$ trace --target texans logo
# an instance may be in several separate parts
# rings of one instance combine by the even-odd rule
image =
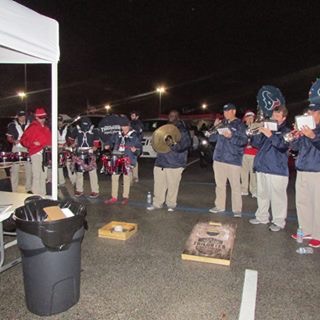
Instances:
[[[275,101],[272,97],[272,93],[268,91],[263,91],[262,93],[263,103],[264,101],[264,106],[265,110],[272,110],[276,107],[280,106],[281,104],[280,100],[277,98]]]

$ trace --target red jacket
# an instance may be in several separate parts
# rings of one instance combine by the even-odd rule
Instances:
[[[47,146],[51,146],[51,131],[48,126],[43,126],[36,120],[34,120],[31,124],[24,132],[20,140],[21,144],[27,148],[29,152],[30,156],[40,151],[46,147]],[[41,144],[38,146],[33,143],[37,141]]]

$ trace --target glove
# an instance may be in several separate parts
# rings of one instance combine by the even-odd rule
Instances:
[[[209,131],[205,131],[204,134],[204,136],[208,138],[209,136],[210,138],[210,134],[211,135]]]

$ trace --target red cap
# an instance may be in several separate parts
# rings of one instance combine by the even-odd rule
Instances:
[[[35,112],[35,116],[38,117],[46,117],[47,115],[47,114],[44,108],[37,108]]]

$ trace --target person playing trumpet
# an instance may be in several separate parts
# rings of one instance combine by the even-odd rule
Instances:
[[[311,103],[309,107],[308,114],[312,116],[315,122],[316,128],[312,129],[308,126],[303,126],[298,135],[296,135],[296,139],[291,142],[290,146],[294,151],[298,151],[298,155],[296,161],[297,176],[296,179],[296,203],[298,222],[304,233],[304,239],[310,239],[308,245],[315,248],[320,248],[320,201],[319,203],[320,186],[319,182],[320,178],[320,102],[315,103]],[[296,240],[298,235],[294,234],[291,237]]]
[[[236,105],[229,103],[223,106],[224,122],[225,128],[219,128],[217,132],[210,134],[206,133],[210,142],[216,142],[216,146],[213,155],[213,168],[216,185],[216,193],[215,206],[209,210],[212,213],[217,213],[225,211],[226,201],[226,185],[228,179],[231,187],[232,210],[235,217],[241,217],[242,208],[241,187],[241,181],[240,181],[242,161],[244,148],[248,141],[245,131],[245,127],[241,120],[236,117]],[[214,125],[217,129],[222,120],[216,119]]]
[[[255,218],[248,220],[252,225],[260,224],[269,224],[269,208],[271,203],[272,217],[272,223],[269,228],[270,231],[279,231],[285,227],[287,212],[287,189],[289,172],[288,167],[288,145],[285,141],[283,136],[290,131],[286,124],[286,120],[288,112],[287,108],[283,105],[279,105],[273,109],[272,115],[272,119],[277,122],[277,131],[272,131],[268,128],[263,127],[259,128],[260,134],[252,135],[252,146],[259,149],[254,161],[254,167],[257,177],[257,198],[258,208],[255,214]]]

